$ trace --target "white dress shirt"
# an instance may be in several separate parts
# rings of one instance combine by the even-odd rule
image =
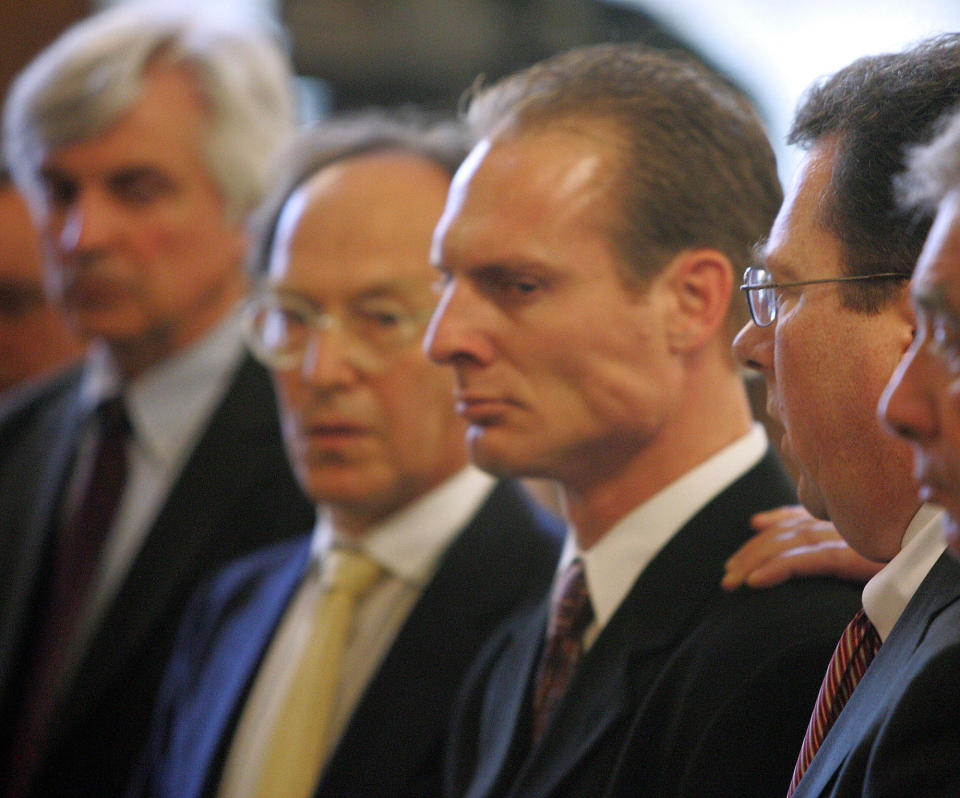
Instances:
[[[360,698],[420,596],[432,578],[441,557],[456,535],[468,525],[495,485],[494,479],[471,465],[403,509],[357,536],[335,529],[330,514],[321,508],[313,535],[308,568],[322,568],[327,553],[335,544],[359,549],[382,566],[384,574],[358,604],[346,647],[330,732],[332,742],[327,750],[332,754]],[[303,580],[286,610],[256,678],[237,728],[257,726],[278,698],[271,687],[287,683],[300,657],[301,649],[309,637],[309,619],[313,618],[316,580]],[[259,757],[260,751],[242,750],[243,740],[237,737],[231,745],[220,789],[238,779],[236,771]]]
[[[573,528],[568,529],[563,552],[558,567],[558,574],[563,572],[575,556],[584,560],[587,585],[594,611],[594,619],[584,635],[585,647],[591,645],[615,612],[640,574],[672,537],[698,512],[716,496],[751,469],[763,458],[768,446],[766,432],[761,424],[754,423],[749,433],[726,447],[679,478],[625,516],[586,551],[580,551]],[[553,590],[557,589],[558,581],[555,577]]]
[[[941,526],[944,511],[933,505],[923,505],[914,516],[904,535],[899,553],[865,585],[862,596],[865,613],[876,628],[881,640],[885,640],[921,583],[946,547]]]

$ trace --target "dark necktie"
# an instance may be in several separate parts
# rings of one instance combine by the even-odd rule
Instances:
[[[582,560],[578,558],[572,562],[563,575],[552,605],[545,647],[539,664],[535,685],[533,701],[533,742],[539,740],[564,692],[583,653],[583,634],[594,616],[585,580],[584,566]]]
[[[821,744],[866,670],[881,644],[880,638],[874,626],[861,608],[844,631],[830,660],[803,742],[787,794],[789,798],[793,793]]]
[[[125,484],[126,474],[126,442],[129,426],[122,399],[118,396],[101,402],[96,411],[99,432],[90,475],[76,508],[58,529],[53,540],[48,589],[41,599],[28,656],[29,665],[24,685],[12,751],[13,776],[19,783],[11,789],[10,795],[25,793],[37,766],[54,708],[69,649],[101,558],[101,553]]]

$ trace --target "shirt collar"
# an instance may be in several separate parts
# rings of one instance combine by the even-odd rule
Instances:
[[[456,535],[470,522],[496,484],[493,478],[472,466],[467,466],[449,479],[389,517],[365,530],[360,538],[335,528],[330,513],[321,507],[311,543],[311,562],[315,564],[322,562],[324,555],[335,545],[358,547],[394,576],[421,588],[430,580],[437,560]]]
[[[146,455],[168,465],[177,458],[226,391],[230,376],[244,352],[239,314],[235,311],[190,346],[155,365],[123,387],[124,400],[133,433]],[[117,394],[121,389],[119,369],[103,342],[97,342],[90,348],[81,393],[81,400],[87,410],[92,410],[101,400]]]
[[[924,504],[917,512],[908,526],[903,538],[900,552],[878,573],[866,584],[862,595],[864,610],[875,627],[882,640],[885,640],[922,581],[946,547],[941,528],[941,522],[944,512],[940,507]]]
[[[632,511],[607,532],[594,546],[582,553],[578,548],[573,528],[569,529],[557,571],[561,574],[577,555],[584,560],[587,583],[595,616],[595,629],[602,629],[624,599],[639,575],[662,548],[691,518],[716,496],[752,468],[762,459],[768,447],[767,437],[762,424],[755,423],[747,434],[692,469]]]

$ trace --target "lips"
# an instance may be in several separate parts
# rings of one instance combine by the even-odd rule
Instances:
[[[360,424],[348,421],[321,421],[302,425],[302,429],[307,436],[312,438],[341,437],[348,438],[364,436],[370,434],[370,429]]]
[[[459,415],[471,423],[482,424],[488,424],[493,423],[505,413],[511,409],[517,407],[517,403],[509,399],[492,396],[469,394],[461,394],[456,399],[456,409]]]

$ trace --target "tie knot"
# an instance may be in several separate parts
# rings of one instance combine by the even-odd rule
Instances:
[[[876,629],[862,607],[855,615],[844,632],[840,645],[846,645],[849,649],[848,658],[860,651],[862,655],[871,658],[876,654],[882,642]]]
[[[371,587],[382,571],[378,563],[360,551],[336,547],[329,552],[323,574],[323,584],[327,591],[340,591],[355,596],[360,596]]]
[[[584,564],[580,558],[575,558],[561,576],[551,613],[549,635],[580,637],[593,618],[593,611],[586,583]]]

